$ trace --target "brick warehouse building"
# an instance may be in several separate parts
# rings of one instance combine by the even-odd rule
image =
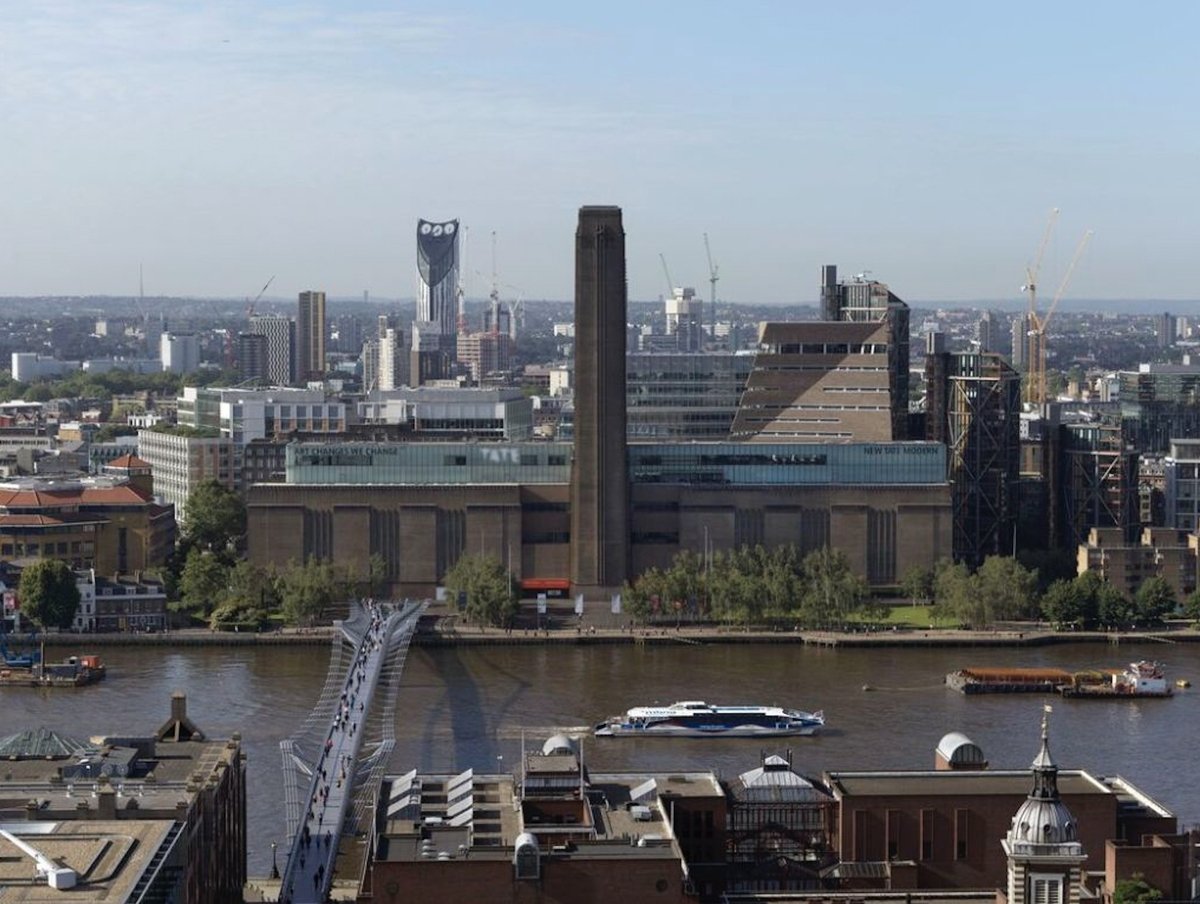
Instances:
[[[652,566],[665,567],[679,551],[793,544],[806,551],[829,545],[845,552],[856,570],[876,586],[893,585],[909,564],[929,565],[951,554],[952,516],[944,446],[938,443],[815,441],[706,442],[627,444],[625,426],[625,342],[626,298],[623,224],[619,207],[582,207],[576,239],[576,352],[575,443],[307,443],[288,446],[285,483],[254,484],[247,493],[249,558],[260,564],[330,558],[365,576],[370,556],[383,556],[394,594],[428,596],[461,554],[491,553],[507,563],[528,589],[575,591],[599,598]],[[890,436],[891,411],[882,403],[876,415]]]

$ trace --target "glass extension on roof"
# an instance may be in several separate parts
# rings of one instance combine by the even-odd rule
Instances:
[[[567,484],[570,477],[571,445],[567,443],[299,443],[288,445],[286,452],[286,482],[290,484],[326,484],[447,485],[470,484]]]
[[[941,443],[909,442],[872,444],[723,443],[635,444],[629,447],[630,478],[633,483],[740,485],[772,485],[941,484],[946,482],[945,448]]]

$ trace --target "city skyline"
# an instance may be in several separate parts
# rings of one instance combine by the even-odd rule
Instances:
[[[14,2],[0,10],[0,123],[8,137],[0,153],[9,184],[0,230],[0,295],[134,295],[140,263],[151,295],[242,297],[275,272],[280,298],[317,285],[333,296],[414,296],[412,231],[419,217],[460,218],[466,230],[462,274],[468,296],[483,297],[492,279],[491,232],[495,232],[498,282],[530,299],[571,297],[570,226],[581,204],[619,204],[627,215],[630,298],[650,299],[667,291],[660,252],[675,281],[707,294],[706,232],[720,268],[719,298],[746,303],[813,302],[819,265],[837,260],[847,273],[867,271],[915,301],[1020,300],[1019,288],[1052,206],[1063,210],[1042,271],[1042,297],[1052,295],[1085,228],[1097,232],[1065,298],[1188,298],[1188,220],[1200,187],[1190,163],[1200,140],[1189,113],[1198,99],[1185,54],[1171,51],[1200,11],[1174,2],[1139,20],[1117,5],[1011,5],[998,12],[933,2],[902,9],[869,3],[846,12],[809,5],[614,4],[602,22],[570,7],[532,2],[497,13],[473,2],[412,6],[402,13],[380,3],[222,4],[185,12],[164,3]]]

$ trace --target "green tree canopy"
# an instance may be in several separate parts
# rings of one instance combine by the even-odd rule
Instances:
[[[1101,625],[1108,627],[1121,627],[1132,623],[1135,615],[1135,611],[1131,602],[1122,592],[1111,584],[1105,581],[1100,584],[1096,592],[1097,616]]]
[[[466,594],[466,613],[469,618],[481,624],[503,625],[510,624],[515,617],[519,607],[519,598],[515,582],[498,557],[490,556],[462,555],[446,574],[443,585],[455,596],[461,593]]]
[[[976,590],[982,610],[981,625],[990,625],[996,621],[1022,618],[1036,613],[1037,573],[1024,568],[1015,558],[1007,556],[988,556],[976,572]]]
[[[238,495],[215,480],[206,480],[198,485],[188,496],[186,507],[185,539],[191,545],[227,558],[234,557],[244,549],[246,529],[246,511],[244,503]]]
[[[1146,882],[1143,874],[1135,873],[1131,878],[1119,880],[1114,887],[1112,898],[1113,904],[1152,904],[1163,897],[1162,891]]]
[[[1086,594],[1076,581],[1068,580],[1057,580],[1047,588],[1041,599],[1041,610],[1045,618],[1057,626],[1078,625],[1082,623],[1085,611],[1085,600]]]
[[[279,575],[278,584],[283,615],[288,622],[294,625],[312,625],[324,618],[329,607],[348,592],[344,577],[333,563],[310,558],[302,564],[293,563]]]
[[[74,573],[67,563],[58,559],[41,559],[26,567],[21,574],[18,592],[21,614],[43,628],[69,629],[72,625],[79,605],[80,597]]]
[[[917,564],[912,564],[906,568],[901,577],[900,586],[901,593],[911,601],[914,605],[919,602],[925,602],[933,598],[934,584],[934,576],[932,570]]]
[[[179,581],[180,600],[184,609],[199,617],[208,618],[214,610],[225,601],[229,586],[230,568],[214,553],[194,547],[188,554]]]
[[[1173,589],[1166,579],[1159,575],[1153,575],[1144,580],[1138,589],[1134,601],[1134,612],[1139,621],[1150,623],[1158,622],[1175,610],[1178,604]]]
[[[1190,620],[1194,622],[1200,622],[1200,590],[1197,590],[1188,596],[1184,603],[1184,615]]]

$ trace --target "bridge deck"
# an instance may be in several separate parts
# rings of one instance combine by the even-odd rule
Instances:
[[[346,640],[356,645],[347,666],[328,730],[320,749],[302,759],[292,742],[284,742],[285,764],[289,755],[310,779],[307,798],[293,831],[281,884],[280,901],[301,903],[325,901],[331,885],[341,837],[354,797],[366,724],[388,659],[400,648],[405,648],[424,606],[411,604],[398,608],[365,603],[362,610],[341,626]],[[335,660],[330,668],[341,670],[341,664]]]

